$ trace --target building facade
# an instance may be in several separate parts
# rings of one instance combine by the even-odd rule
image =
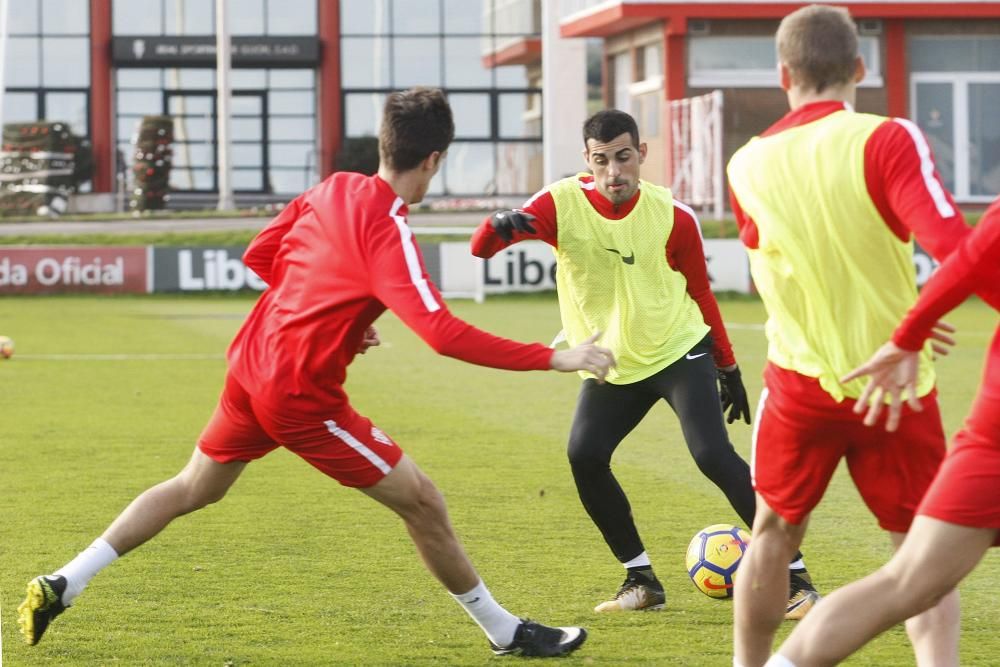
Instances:
[[[522,67],[489,67],[482,59],[497,41],[521,36],[504,32],[514,27],[494,24],[491,0],[228,0],[228,29],[233,38],[230,138],[233,188],[243,200],[288,198],[333,171],[344,140],[377,134],[382,102],[389,91],[420,84],[445,88],[455,112],[457,135],[443,169],[432,185],[431,195],[458,197],[531,194],[539,181],[530,167],[541,153],[541,131],[528,110],[538,107],[539,87],[531,85]],[[175,140],[170,186],[177,195],[208,198],[218,190],[215,49],[215,3],[211,0],[20,0],[10,3],[3,112],[4,123],[40,120],[65,121],[93,143],[95,168],[92,190],[114,192],[117,173],[128,170],[131,141],[141,118],[148,115],[168,115],[174,118]]]
[[[718,89],[724,92],[724,161],[746,140],[762,131],[787,111],[787,102],[778,85],[773,37],[782,16],[808,3],[783,1],[757,2],[684,2],[676,0],[561,0],[560,34],[566,38],[598,37],[604,40],[605,104],[634,113],[651,148],[651,162],[668,184],[672,181],[670,119],[664,108],[667,101],[691,97]],[[961,203],[989,202],[1000,190],[1000,81],[1000,2],[926,2],[911,0],[832,2],[848,8],[858,24],[868,74],[858,89],[858,110],[913,119],[931,141],[943,180]]]

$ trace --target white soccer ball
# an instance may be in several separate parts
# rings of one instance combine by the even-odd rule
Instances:
[[[736,526],[729,524],[714,524],[698,532],[690,542],[686,556],[686,568],[693,583],[700,591],[713,598],[732,598],[738,566],[749,545],[750,537],[747,532]]]

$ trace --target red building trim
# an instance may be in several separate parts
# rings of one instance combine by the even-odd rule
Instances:
[[[887,115],[897,117],[908,117],[908,69],[906,43],[905,25],[903,19],[889,19],[884,22],[886,53],[886,61],[884,69],[884,82],[887,98]]]
[[[540,38],[522,38],[497,51],[481,57],[483,68],[490,69],[501,66],[514,65],[526,65],[541,61],[542,54],[542,43]]]
[[[583,15],[574,20],[561,24],[560,30],[562,37],[579,37],[588,36],[605,37],[627,31],[650,22],[680,18],[697,19],[725,19],[780,18],[810,2],[780,2],[758,3],[739,2],[717,3],[647,3],[633,4],[625,2]],[[836,3],[846,7],[855,18],[903,18],[920,19],[943,18],[965,19],[974,18],[1000,18],[1000,2],[943,2],[895,3],[891,2],[861,3]]]
[[[94,192],[112,192],[114,183],[114,146],[112,128],[112,84],[111,41],[112,25],[111,0],[90,0],[90,100],[89,104],[90,126],[90,136],[93,152],[93,177],[92,186]]]
[[[332,172],[335,157],[339,151],[343,134],[343,115],[341,89],[340,0],[323,0],[318,3],[319,9],[318,19],[321,48],[321,58],[319,72],[319,126],[320,148],[317,160],[318,172],[323,179]]]

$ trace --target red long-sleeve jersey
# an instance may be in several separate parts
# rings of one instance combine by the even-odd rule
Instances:
[[[710,284],[699,224],[695,212],[685,205],[674,200],[674,224],[665,248],[665,257],[671,268],[681,273],[686,279],[688,293],[697,304],[706,323],[710,327],[714,345],[713,355],[717,366],[723,369],[736,363],[732,347]],[[528,200],[518,209],[535,216],[533,223],[536,233],[517,233],[510,243],[504,241],[494,230],[488,217],[476,230],[471,241],[471,252],[478,257],[489,258],[515,242],[527,239],[539,239],[554,247],[558,245],[557,213],[554,200],[548,189],[543,189]],[[642,189],[628,202],[616,206],[597,191],[591,175],[581,175],[579,179],[581,188],[590,203],[601,216],[610,220],[620,220],[629,214],[638,202]]]
[[[967,297],[976,292],[994,308],[1000,312],[1000,199],[996,199],[977,226],[945,261],[925,285],[918,299],[894,334],[893,340],[902,349],[919,350],[929,336],[935,323],[948,312],[962,303]],[[1000,350],[995,342],[991,354],[1000,364]]]
[[[407,207],[384,179],[349,173],[336,173],[295,199],[255,238],[244,255],[244,262],[268,284],[227,352],[231,373],[255,399],[282,413],[309,416],[333,413],[348,403],[343,387],[347,367],[356,355],[366,330],[388,307],[438,353],[480,365],[513,370],[548,370],[553,351],[542,344],[523,344],[486,333],[453,316],[427,275],[422,256],[406,220]]]

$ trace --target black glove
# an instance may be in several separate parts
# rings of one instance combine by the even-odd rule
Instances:
[[[751,424],[751,417],[746,390],[743,384],[739,367],[729,371],[719,369],[718,373],[720,389],[720,395],[723,413],[729,410],[726,422],[730,424],[742,417],[747,424]]]
[[[530,233],[534,234],[537,230],[529,223],[536,218],[532,215],[519,210],[503,210],[495,213],[490,220],[492,226],[496,232],[505,242],[509,243],[513,240],[514,232]]]

